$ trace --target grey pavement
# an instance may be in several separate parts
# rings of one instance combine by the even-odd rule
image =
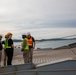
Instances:
[[[72,48],[72,49],[60,49],[60,50],[52,50],[52,49],[47,49],[45,50],[43,49],[43,50],[35,50],[33,51],[33,62],[34,64],[39,65],[39,64],[44,64],[44,63],[55,63],[55,62],[64,61],[64,60],[72,60],[74,58],[75,61],[75,58],[76,58],[76,48]],[[14,57],[13,57],[13,60],[12,63],[13,65],[17,65],[17,64],[24,64],[23,57],[22,53],[19,52],[19,54],[17,53],[17,56],[15,51]],[[17,51],[18,49],[14,50]],[[3,62],[2,62],[2,65],[3,65]],[[19,50],[20,51],[20,50]]]
[[[33,63],[36,64],[50,63],[57,62],[58,61],[71,60],[76,57],[75,52],[76,54],[76,48],[72,48],[74,49],[69,49],[55,50],[50,50],[52,49],[46,50],[37,50],[33,52]],[[13,60],[13,65],[18,64],[23,64],[24,63],[23,58],[23,56],[22,55],[18,55],[14,57]]]

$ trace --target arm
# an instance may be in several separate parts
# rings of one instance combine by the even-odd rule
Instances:
[[[14,46],[13,41],[12,39],[12,44],[11,45],[14,50]]]
[[[33,48],[35,48],[35,43],[36,45],[35,40],[32,36],[33,42]]]
[[[35,48],[35,44],[37,43],[33,42],[33,48]]]
[[[13,44],[11,45],[14,50],[14,45]]]
[[[14,47],[13,40],[11,39],[9,39],[9,43],[14,50]]]

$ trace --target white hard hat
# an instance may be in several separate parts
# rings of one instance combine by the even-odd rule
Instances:
[[[27,34],[27,35],[31,35],[29,31]]]

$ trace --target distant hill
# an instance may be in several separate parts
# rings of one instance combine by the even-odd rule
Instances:
[[[23,40],[17,39],[13,39],[14,42],[21,42]]]
[[[61,38],[55,38],[51,39],[47,39],[35,40],[36,41],[41,42],[46,41],[50,41],[61,40],[71,40],[76,39],[76,38],[71,38],[69,39],[65,38],[67,39]],[[21,42],[23,40],[19,39],[13,39],[14,42]]]
[[[47,39],[35,40],[40,42],[45,41],[50,41],[61,40],[72,40],[76,39],[76,38],[69,38],[71,39],[65,38],[67,39],[63,38],[55,38],[51,39]]]
[[[52,49],[54,50],[65,49],[76,48],[76,42],[74,43],[73,43],[63,46]]]

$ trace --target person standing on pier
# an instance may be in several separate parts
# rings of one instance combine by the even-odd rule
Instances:
[[[6,45],[5,43],[6,48],[5,52],[6,52],[7,61],[7,65],[12,65],[13,54],[14,52],[14,47],[12,37],[13,34],[10,32],[7,33],[8,39],[6,41]]]
[[[34,36],[33,38],[29,32],[27,33],[27,37],[29,48],[29,62],[33,62],[33,50],[35,47],[35,41]]]
[[[22,43],[22,47],[21,52],[22,50],[23,54],[24,63],[29,63],[29,48],[27,39],[25,34],[23,34],[22,37],[23,38]]]
[[[8,39],[8,37],[6,33],[5,35],[5,40],[2,41],[2,43],[4,46],[4,66],[6,66],[6,49],[7,45],[6,47],[6,42]]]
[[[2,50],[3,48],[1,40],[2,40],[2,35],[0,33],[0,65],[1,67],[1,62],[2,54]]]

